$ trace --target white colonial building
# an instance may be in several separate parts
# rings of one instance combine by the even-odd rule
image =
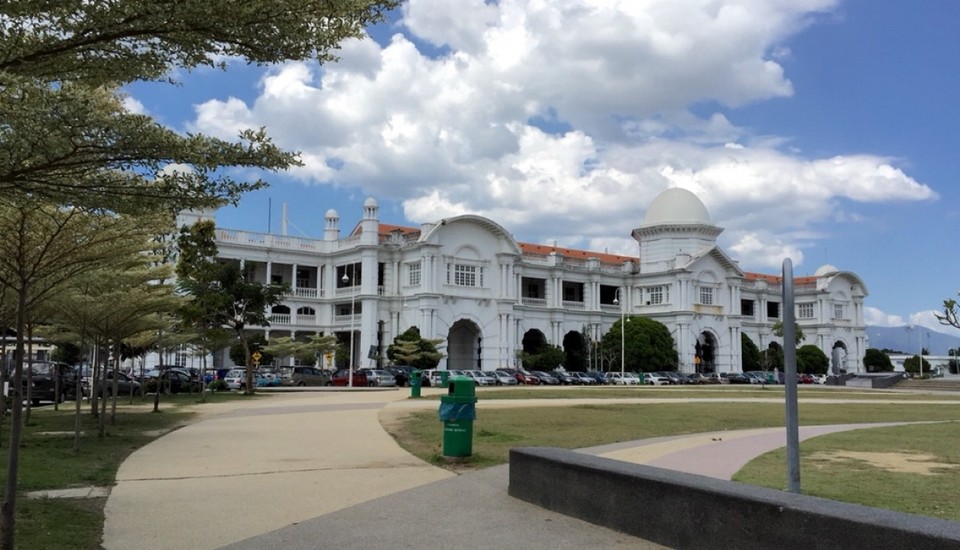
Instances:
[[[352,341],[356,366],[370,366],[396,335],[415,325],[424,337],[442,339],[446,344],[440,369],[490,369],[515,365],[523,347],[545,341],[561,347],[585,368],[598,368],[597,362],[584,363],[590,341],[598,341],[623,314],[653,318],[670,328],[678,353],[680,371],[741,371],[741,333],[746,333],[761,350],[778,340],[772,329],[781,316],[781,277],[745,272],[715,242],[722,229],[712,224],[705,206],[692,192],[674,187],[660,194],[648,208],[642,224],[631,233],[638,243],[638,256],[624,256],[519,242],[496,221],[473,215],[456,216],[413,228],[379,223],[377,202],[371,198],[363,204],[363,219],[347,236],[341,236],[338,213],[328,210],[322,240],[224,229],[217,231],[220,258],[239,261],[257,281],[287,283],[292,289],[284,304],[272,309],[268,337],[337,334],[343,342]],[[859,372],[866,345],[863,304],[867,289],[858,275],[823,265],[814,276],[794,278],[797,321],[806,338],[803,343],[818,345],[838,369]],[[181,225],[213,217],[208,212],[181,215]]]

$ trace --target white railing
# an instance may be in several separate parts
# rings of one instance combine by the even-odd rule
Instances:
[[[561,303],[563,304],[563,308],[567,309],[576,310],[585,310],[585,303],[581,301],[571,301],[565,300]]]
[[[352,322],[359,323],[361,319],[360,313],[353,315],[348,314],[344,315],[334,315],[334,323],[343,325],[348,324]]]
[[[318,298],[322,296],[322,295],[317,288],[297,287],[295,290],[295,295],[300,298]]]
[[[360,286],[359,285],[355,286],[336,288],[336,297],[349,297],[355,294],[359,294],[360,290]]]
[[[287,236],[276,235],[254,232],[217,228],[217,238],[219,241],[238,244],[247,244],[259,246],[265,245],[276,248],[304,250],[320,250],[321,246],[322,240]]]
[[[291,325],[291,314],[271,314],[269,318],[271,325]]]
[[[542,298],[522,297],[521,300],[522,305],[534,307],[547,307],[547,300]]]
[[[297,314],[297,324],[299,325],[316,326],[317,315],[301,314]]]
[[[621,309],[620,305],[608,304],[600,304],[601,311],[613,313],[620,313]]]

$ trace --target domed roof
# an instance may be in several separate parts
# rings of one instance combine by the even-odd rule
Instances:
[[[674,187],[666,190],[656,197],[647,210],[643,222],[643,226],[648,226],[666,224],[711,224],[708,212],[702,201],[691,191],[678,187]]]
[[[372,197],[368,197],[364,202],[364,207],[368,208],[373,207],[378,207],[378,204],[376,200]]]
[[[325,217],[327,219],[340,219],[336,210],[331,208],[326,212]]]
[[[817,269],[815,273],[815,277],[821,277],[826,275],[836,273],[840,271],[834,266],[829,264],[825,264]]]

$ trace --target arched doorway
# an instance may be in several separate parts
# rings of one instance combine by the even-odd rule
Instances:
[[[462,319],[454,323],[449,330],[447,341],[447,370],[480,370],[482,363],[482,343],[481,332],[477,324],[470,320]]]
[[[844,373],[845,369],[847,354],[847,349],[845,343],[839,340],[834,343],[831,354],[831,361],[830,374],[837,375]]]
[[[571,331],[566,334],[563,339],[563,347],[565,355],[564,366],[567,370],[582,371],[586,371],[587,359],[587,348],[585,339],[582,333]]]
[[[701,373],[710,373],[715,372],[716,368],[715,359],[717,347],[717,342],[714,336],[710,332],[704,331],[699,334],[695,343],[694,349],[695,357],[694,361],[697,371]]]
[[[547,345],[547,340],[544,334],[538,329],[530,329],[524,335],[522,341],[522,351],[531,354],[538,353],[541,349]]]

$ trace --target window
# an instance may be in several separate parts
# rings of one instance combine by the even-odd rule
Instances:
[[[779,319],[780,315],[780,302],[767,302],[767,319]]]
[[[714,288],[705,286],[700,286],[699,296],[700,298],[699,303],[703,305],[713,305],[714,301]]]
[[[814,303],[799,303],[798,306],[798,318],[803,319],[810,319],[814,318]]]
[[[648,288],[648,304],[654,305],[663,304],[665,301],[665,287],[661,286],[656,286]]]
[[[459,264],[455,264],[453,276],[454,276],[453,284],[457,286],[478,286],[477,281],[477,266]]]
[[[411,286],[419,286],[421,282],[421,264],[422,263],[418,262],[408,264],[408,284]]]
[[[741,300],[741,314],[744,316],[753,317],[755,314],[755,302],[752,300]]]
[[[844,308],[843,304],[834,304],[834,319],[844,319]]]

